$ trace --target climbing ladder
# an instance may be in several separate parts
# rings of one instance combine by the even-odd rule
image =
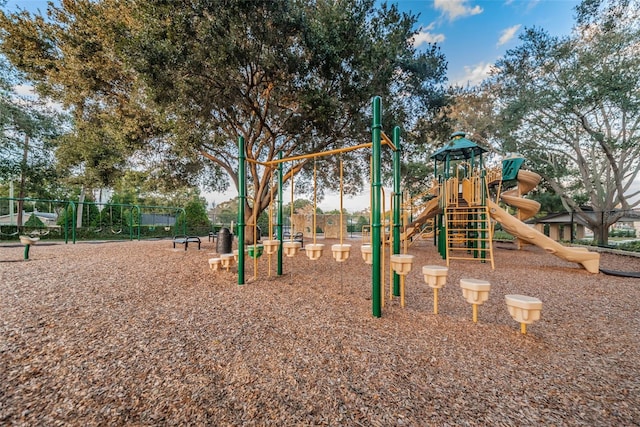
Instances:
[[[491,263],[492,268],[494,268],[494,262],[491,237],[492,233],[488,208],[485,206],[459,206],[447,208],[445,215],[446,241],[446,252],[447,266],[451,259],[468,260],[480,259],[484,261],[488,259]]]
[[[481,181],[478,176],[460,180],[453,178],[445,182],[446,204],[444,211],[444,223],[446,235],[446,258],[448,266],[451,259],[466,260],[489,260],[494,269],[494,261],[492,245],[492,225],[488,208],[484,202],[481,190]]]

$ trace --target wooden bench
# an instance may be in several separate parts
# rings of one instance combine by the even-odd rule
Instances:
[[[198,250],[200,250],[201,246],[201,241],[199,237],[195,236],[175,236],[173,239],[173,246],[174,250],[176,248],[176,244],[180,244],[184,245],[185,251],[186,251],[190,242],[193,243],[197,243],[198,245]]]

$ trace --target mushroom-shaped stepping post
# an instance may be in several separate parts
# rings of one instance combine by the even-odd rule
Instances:
[[[372,252],[372,246],[369,244],[365,244],[367,245],[362,245],[361,248],[362,257],[365,262],[365,263],[370,265],[373,263]]]
[[[473,305],[473,322],[477,323],[477,307],[488,299],[491,285],[488,281],[476,279],[460,279],[460,285],[462,289],[463,295],[467,302]]]
[[[233,260],[234,262],[238,262],[239,249],[234,249],[232,255],[233,253]],[[248,253],[247,247],[245,247],[244,252],[245,255],[249,254]]]
[[[444,286],[446,282],[448,271],[448,267],[436,265],[427,265],[422,267],[422,271],[425,281],[429,287],[433,288],[434,296],[434,314],[438,314],[438,290]]]
[[[338,262],[344,262],[349,258],[351,246],[350,244],[332,244],[332,250],[333,258]]]
[[[291,241],[284,241],[283,246],[284,254],[288,257],[293,257],[296,255],[298,251],[301,247],[301,242]]]
[[[307,257],[311,260],[315,260],[319,259],[322,255],[323,251],[325,245],[323,244],[311,243],[313,244],[308,244],[305,246],[305,250]]]
[[[400,287],[401,307],[405,307],[405,276],[411,271],[414,258],[414,255],[404,254],[393,254],[390,258],[391,267],[400,277]]]
[[[542,306],[542,301],[533,297],[522,295],[512,294],[514,295],[505,295],[505,299],[509,312],[513,319],[520,323],[521,327],[521,333],[526,335],[526,325],[534,322],[540,319],[540,317]]]
[[[221,254],[220,256],[221,262],[221,266],[227,270],[227,272],[228,272],[234,261],[234,254],[232,253],[228,253],[226,254]]]
[[[247,246],[247,252],[249,256],[253,259],[259,258],[262,254],[264,249],[264,247],[261,243],[256,245],[251,245]]]
[[[280,244],[280,240],[264,240],[263,243],[264,250],[267,255],[271,255],[275,254],[278,250]]]
[[[209,264],[209,268],[214,271],[219,271],[221,266],[221,258],[217,257],[215,258],[211,258],[208,260]]]
[[[24,259],[27,260],[29,259],[29,254],[30,246],[35,244],[39,241],[39,237],[33,237],[22,235],[20,237],[19,235],[20,242],[25,245],[24,254]]]

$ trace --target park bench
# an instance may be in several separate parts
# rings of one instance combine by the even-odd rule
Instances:
[[[195,236],[187,236],[181,235],[183,236],[175,236],[173,239],[173,246],[174,250],[176,248],[176,244],[183,244],[186,252],[189,242],[193,243],[197,243],[198,245],[198,250],[200,250],[201,246],[201,241],[199,237]]]

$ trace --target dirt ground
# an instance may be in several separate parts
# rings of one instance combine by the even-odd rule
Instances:
[[[478,261],[451,261],[447,283],[439,294],[439,315],[433,315],[433,292],[423,281],[421,265],[445,264],[430,242],[417,242],[408,251],[417,258],[406,282],[406,307],[401,309],[398,298],[386,302],[381,319],[372,317],[371,268],[361,260],[358,240],[352,240],[352,256],[344,263],[334,262],[328,249],[318,261],[309,261],[303,253],[284,259],[284,276],[275,277],[275,257],[268,277],[268,257],[263,254],[255,281],[252,262],[247,261],[245,286],[238,286],[236,271],[211,272],[207,261],[215,250],[205,236],[202,247],[172,248],[171,241],[155,241],[34,245],[26,262],[21,245],[0,246],[0,425],[211,425],[456,426],[460,425],[507,426],[540,425],[628,426],[640,424],[640,279],[593,274],[531,246],[519,252],[509,244],[496,244],[494,269]],[[503,296],[516,293],[537,297],[543,301],[542,317],[523,334],[508,313]],[[472,323],[472,307],[461,297],[460,278],[484,279],[492,283],[489,300],[478,308],[478,323]],[[640,271],[640,258],[602,253],[601,267],[613,270]]]

